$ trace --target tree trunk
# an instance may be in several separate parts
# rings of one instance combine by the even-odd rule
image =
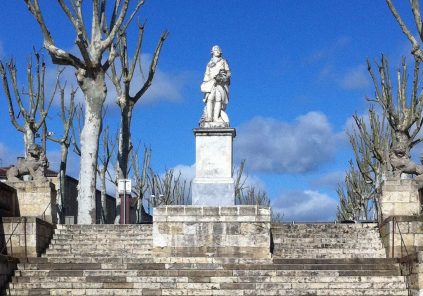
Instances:
[[[64,217],[66,213],[65,210],[65,197],[66,199],[65,192],[65,184],[66,172],[67,162],[68,150],[68,146],[66,143],[62,143],[61,146],[61,159],[59,171],[59,186],[58,190],[57,209],[57,215],[58,223],[63,224],[64,222]]]
[[[107,168],[102,168],[100,173],[101,183],[101,216],[100,218],[101,224],[106,224],[108,221],[107,209],[106,184],[106,172]]]
[[[86,106],[84,124],[80,137],[81,145],[81,156],[78,201],[78,224],[96,224],[96,180],[99,139],[102,127],[102,118],[101,114],[103,105],[106,97],[106,92],[105,77],[104,73],[97,73],[94,78],[84,77],[80,82],[81,88],[85,96]]]
[[[127,179],[128,175],[128,163],[129,155],[131,148],[131,131],[130,131],[132,115],[133,105],[127,102],[124,106],[121,106],[121,120],[119,137],[118,142],[118,158],[117,175],[118,179]],[[116,213],[115,224],[118,224],[120,220],[120,216],[121,206],[120,202],[119,193],[117,193],[116,204]]]

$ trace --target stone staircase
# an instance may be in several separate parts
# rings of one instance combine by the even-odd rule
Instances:
[[[356,240],[355,248],[373,249],[365,244],[358,244],[356,239],[375,229],[368,227],[337,226],[338,237],[333,233],[330,240],[319,241],[328,233],[325,229],[317,236],[318,228],[300,227],[303,239],[309,239],[305,246],[298,240],[298,247],[316,252],[303,252],[303,258],[295,251],[284,251],[283,243],[289,236],[287,230],[296,231],[292,226],[282,225],[273,227],[275,248],[280,253],[271,260],[254,260],[231,258],[186,257],[176,258],[154,258],[151,253],[152,229],[151,225],[81,225],[63,226],[59,225],[49,248],[42,258],[33,258],[27,263],[20,264],[5,295],[210,295],[355,295],[408,295],[405,278],[401,274],[396,260],[384,258],[378,250],[380,245],[376,246],[374,257],[360,257],[358,251],[354,258],[339,253],[322,256],[317,250],[340,249],[345,246],[355,247],[347,238]],[[291,233],[292,240],[287,249],[294,249],[294,233]],[[283,254],[290,254],[293,256],[280,256]]]
[[[311,258],[322,259],[326,258],[330,259],[337,258],[386,258],[386,252],[383,246],[376,223],[338,224],[314,223],[316,224],[274,224],[272,228],[272,233],[274,245],[273,253],[274,257],[289,258]]]

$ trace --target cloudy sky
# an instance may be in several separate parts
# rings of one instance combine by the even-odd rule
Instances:
[[[196,127],[202,111],[202,96],[199,88],[212,45],[219,44],[230,65],[232,74],[228,112],[232,127],[237,129],[234,150],[235,164],[244,159],[251,183],[268,191],[275,211],[283,212],[284,219],[302,221],[325,221],[334,219],[337,205],[336,186],[342,180],[352,154],[345,132],[354,113],[366,114],[367,105],[365,98],[374,95],[366,66],[366,59],[375,62],[379,60],[382,53],[386,54],[394,67],[399,65],[401,55],[408,55],[409,45],[391,15],[384,1],[357,0],[353,1],[325,0],[308,1],[280,0],[255,1],[245,0],[210,1],[198,0],[148,0],[140,11],[137,21],[146,24],[142,59],[147,65],[162,30],[171,32],[165,43],[153,85],[136,109],[133,122],[133,141],[152,147],[152,165],[158,172],[173,167],[189,177],[193,176],[195,153],[192,129]],[[20,71],[21,87],[25,86],[25,67],[33,48],[42,48],[40,29],[22,1],[0,1],[0,18],[2,22],[0,38],[0,56],[3,61],[14,58]],[[75,36],[71,26],[55,1],[40,0],[45,13],[45,18],[57,45],[75,53]],[[0,165],[7,165],[23,152],[22,136],[10,124],[4,92],[0,90],[2,129],[0,133]],[[113,87],[109,84],[106,121],[112,131],[118,128],[119,114],[114,99]],[[59,134],[61,129],[56,102],[48,117],[49,130]],[[396,1],[400,11],[413,29],[411,14],[406,1]],[[57,166],[59,146],[50,143],[48,154],[52,167]],[[71,174],[78,178],[78,158],[71,154]],[[48,64],[48,88],[52,88],[56,67]],[[62,74],[70,86],[76,84],[73,72],[70,68]],[[127,32],[132,48],[136,37],[136,21]],[[135,87],[142,84],[142,74],[137,72]]]

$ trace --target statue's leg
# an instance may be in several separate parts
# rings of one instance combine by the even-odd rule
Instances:
[[[213,120],[214,122],[218,122],[220,117],[220,113],[222,106],[222,95],[220,91],[216,91],[216,96],[213,113]]]
[[[206,122],[211,122],[213,119],[213,108],[215,97],[213,93],[210,93],[207,98],[206,107]]]

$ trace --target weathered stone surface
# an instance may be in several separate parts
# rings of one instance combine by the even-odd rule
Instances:
[[[256,206],[209,207],[185,206],[167,206],[154,209],[153,242],[153,253],[159,256],[175,256],[179,257],[194,256],[231,256],[245,258],[270,258],[270,226],[271,216],[270,209]]]
[[[421,207],[419,197],[418,185],[416,181],[411,179],[400,179],[396,177],[391,177],[384,181],[381,187],[381,192],[379,197],[382,219],[385,219],[391,216],[415,216],[421,214]]]
[[[57,223],[57,211],[56,207],[51,205],[56,205],[56,197],[57,193],[55,187],[51,182],[27,181],[19,181],[17,182],[7,182],[7,185],[13,187],[16,191],[19,208],[19,212],[21,216],[41,217],[45,220],[51,223]]]
[[[35,217],[2,217],[2,226],[7,248],[7,254],[14,257],[36,257],[41,255],[48,246],[54,231],[54,227],[52,224]]]
[[[347,295],[366,295],[407,296],[405,277],[400,275],[397,260],[383,258],[325,259],[252,259],[229,257],[193,257],[191,253],[184,257],[157,257],[151,254],[152,225],[76,225],[68,226],[58,225],[50,247],[44,257],[19,265],[7,291],[7,295],[202,295],[252,295],[326,295],[330,296]],[[341,226],[338,230],[338,239],[352,240],[352,245],[357,244],[361,236],[369,229],[349,227],[343,230]],[[317,236],[323,234],[325,228],[320,225],[310,225],[305,233],[315,232]],[[213,225],[209,228],[221,232],[228,231],[228,228]],[[284,239],[279,230],[273,234],[279,240]],[[332,248],[330,240],[326,246],[319,248],[324,251]],[[254,231],[256,225],[244,227],[248,231]],[[245,223],[236,223],[238,229],[242,228]],[[192,212],[183,211],[192,217]],[[299,245],[303,248],[308,246]]]
[[[226,206],[235,204],[234,195],[235,197],[233,174],[233,139],[235,136],[235,129],[231,128],[200,128],[194,130],[196,145],[196,174],[192,186],[192,204],[203,206]]]

